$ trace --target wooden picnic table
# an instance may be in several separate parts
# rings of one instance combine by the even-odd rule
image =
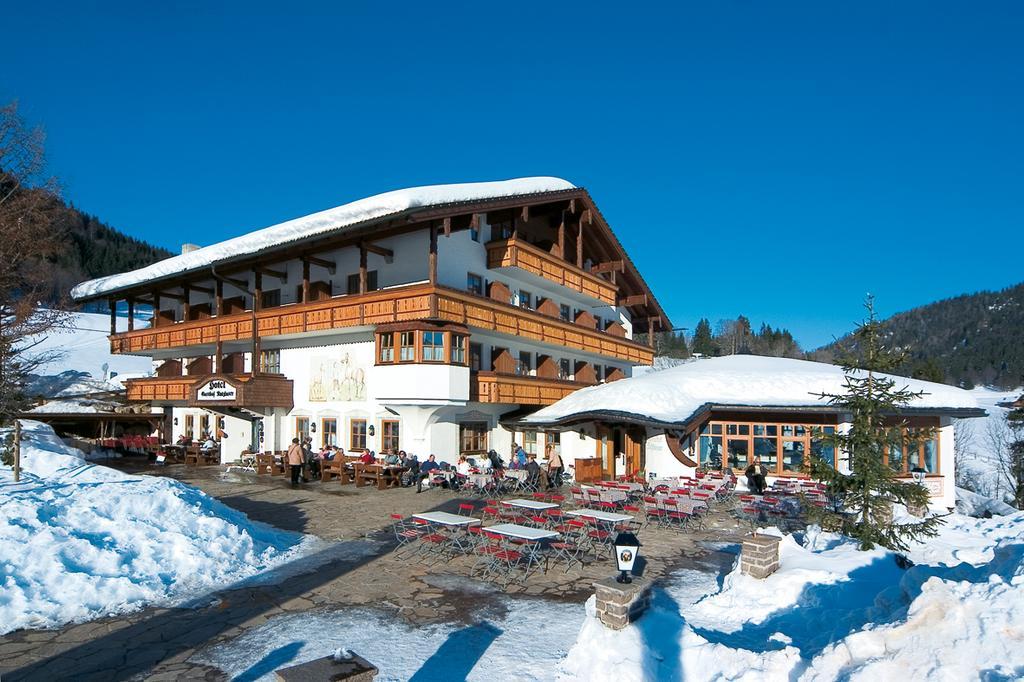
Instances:
[[[407,467],[356,463],[354,469],[355,486],[362,487],[368,484],[375,484],[378,490],[382,490],[400,486],[402,473],[407,470]]]

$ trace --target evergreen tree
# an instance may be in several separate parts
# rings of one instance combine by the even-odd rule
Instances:
[[[885,448],[905,442],[906,422],[887,426],[886,417],[897,414],[923,393],[910,391],[907,387],[898,388],[895,380],[879,373],[892,371],[904,362],[903,354],[884,347],[880,335],[881,324],[874,313],[873,300],[869,295],[865,304],[869,316],[854,331],[858,355],[843,359],[845,378],[843,393],[818,395],[852,416],[850,428],[846,433],[826,434],[818,431],[815,436],[833,447],[836,452],[848,457],[850,473],[844,473],[819,458],[810,457],[808,467],[812,477],[825,483],[837,504],[833,509],[820,510],[809,506],[811,517],[859,541],[861,549],[867,550],[879,545],[892,550],[905,551],[911,541],[935,535],[943,519],[930,515],[920,522],[899,524],[892,521],[892,503],[898,503],[914,507],[925,507],[929,500],[929,492],[919,484],[900,481],[884,459]],[[925,430],[919,430],[912,436],[918,440],[932,436]]]
[[[1018,408],[1009,412],[1007,416],[1007,423],[1013,435],[1013,439],[1009,444],[1007,460],[1004,465],[1004,476],[1012,486],[1013,496],[1012,504],[1018,509],[1024,509],[1024,408]]]
[[[710,323],[706,318],[702,318],[698,323],[692,341],[692,352],[695,354],[700,354],[704,356],[713,356],[718,355],[718,347],[712,335]]]

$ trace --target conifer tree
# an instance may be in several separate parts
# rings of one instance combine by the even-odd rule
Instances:
[[[718,354],[718,349],[713,337],[710,324],[706,318],[702,318],[697,324],[692,342],[691,350],[695,354],[700,354],[706,356],[714,356]]]
[[[904,362],[903,354],[884,347],[880,334],[881,324],[875,314],[872,297],[868,296],[865,303],[868,315],[854,333],[858,354],[842,360],[845,375],[844,392],[835,394],[822,393],[818,395],[851,416],[849,430],[844,433],[826,434],[818,430],[815,437],[832,446],[835,452],[848,457],[850,473],[843,473],[829,463],[815,457],[808,458],[809,473],[814,478],[825,483],[836,504],[833,508],[822,510],[809,506],[810,517],[859,541],[861,550],[869,550],[878,545],[896,551],[907,551],[909,542],[935,535],[942,518],[928,515],[919,522],[899,523],[893,522],[892,505],[897,503],[920,508],[929,502],[929,492],[919,483],[900,481],[885,460],[885,450],[890,447],[931,437],[929,430],[908,431],[906,422],[890,423],[893,417],[924,393],[911,391],[907,386],[899,387],[896,379],[881,373],[893,371]]]

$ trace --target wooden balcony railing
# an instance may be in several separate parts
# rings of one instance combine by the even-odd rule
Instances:
[[[651,364],[654,350],[634,341],[551,317],[538,312],[457,290],[431,284],[416,284],[354,295],[339,296],[327,300],[269,308],[256,312],[260,338],[403,321],[436,318],[610,357],[631,364]],[[146,354],[151,351],[213,345],[217,342],[246,341],[252,338],[252,315],[252,311],[115,334],[110,337],[112,353]]]
[[[293,381],[280,374],[213,374],[170,377],[151,377],[126,380],[127,400],[132,401],[173,404],[178,403],[198,407],[234,407],[258,409],[270,407],[280,407],[290,409],[293,405]]]
[[[472,373],[470,381],[470,400],[486,403],[496,403],[534,405],[550,405],[588,384],[543,377],[510,375],[483,371]]]
[[[527,242],[517,239],[490,241],[486,246],[489,269],[508,267],[515,267],[602,302],[612,305],[617,305],[617,287],[604,279],[583,270]]]

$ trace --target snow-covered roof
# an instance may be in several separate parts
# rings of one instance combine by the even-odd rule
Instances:
[[[682,365],[576,391],[566,397],[523,418],[521,424],[562,424],[576,417],[598,414],[628,415],[648,421],[669,424],[685,424],[705,406],[803,408],[829,408],[828,401],[814,394],[820,393],[843,394],[844,372],[840,366],[801,360],[744,355],[734,355],[688,362]],[[909,404],[909,409],[960,410],[979,410],[978,404],[970,392],[948,385],[894,376],[899,387],[906,386],[912,391],[926,393]]]
[[[71,296],[77,300],[88,299],[153,280],[181,274],[241,256],[252,255],[268,249],[414,209],[442,206],[470,201],[481,201],[577,189],[571,182],[555,177],[527,177],[502,181],[436,185],[394,190],[355,201],[330,209],[267,227],[188,253],[172,257],[133,271],[108,276],[80,283],[72,289]]]

